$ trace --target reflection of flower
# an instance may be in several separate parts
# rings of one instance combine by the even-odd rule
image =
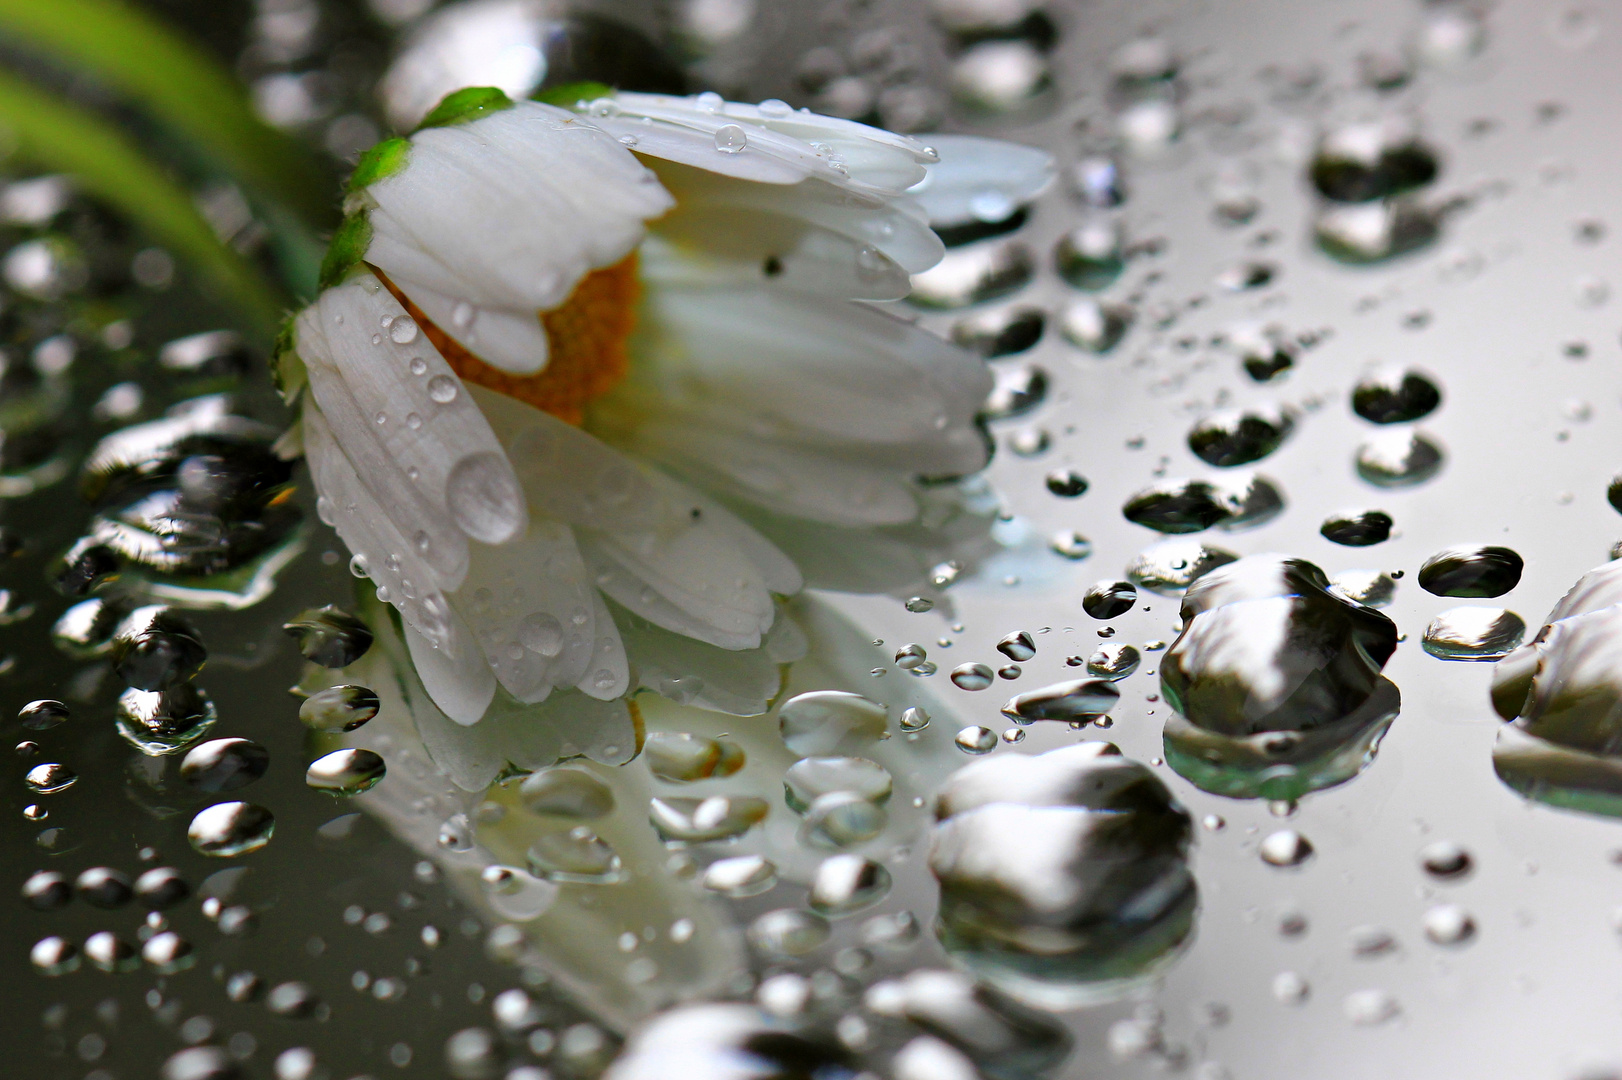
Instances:
[[[696,670],[722,663],[721,650],[791,658],[797,646],[772,597],[797,592],[804,575],[774,540],[804,526],[825,544],[847,533],[935,525],[952,515],[913,478],[963,475],[984,465],[986,449],[972,419],[991,382],[978,359],[855,300],[894,300],[941,252],[940,242],[900,195],[924,176],[933,154],[916,141],[787,107],[625,94],[580,103],[587,116],[477,88],[447,98],[414,137],[383,142],[356,169],[344,224],[328,256],[326,292],[299,317],[279,363],[284,389],[304,394],[303,434],[323,513],[356,554],[355,564],[402,613],[413,658],[434,701],[460,723],[479,720],[501,686],[518,702],[539,702],[560,687],[609,701],[631,689],[631,667]]]

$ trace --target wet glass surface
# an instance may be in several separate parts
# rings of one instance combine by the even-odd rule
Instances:
[[[272,449],[289,419],[266,374],[270,339],[141,221],[16,159],[0,192],[0,349],[0,676],[13,772],[0,803],[7,886],[2,1042],[35,1077],[714,1077],[742,1054],[762,1076],[1009,1077],[1610,1076],[1622,1069],[1615,1019],[1622,690],[1611,655],[1622,631],[1606,563],[1621,532],[1614,224],[1622,182],[1613,125],[1622,15],[1601,3],[1219,0],[1180,4],[886,0],[816,4],[598,3],[549,40],[548,5],[507,5],[491,31],[508,91],[518,97],[587,64],[752,102],[774,98],[913,132],[972,132],[1046,149],[1058,178],[1028,206],[992,185],[935,223],[948,252],[892,310],[984,358],[996,379],[982,413],[995,456],[960,488],[968,524],[948,544],[845,548],[829,533],[803,533],[792,555],[847,584],[778,603],[802,637],[732,666],[675,651],[629,712],[507,709],[461,728],[434,708],[403,632],[318,510],[310,475]],[[262,115],[308,145],[322,192],[378,137],[414,120],[464,71],[383,74],[396,53],[430,47],[463,6],[376,0],[369,4],[154,5],[236,67]],[[137,125],[183,171],[217,233],[266,266],[279,257],[266,213]],[[562,650],[560,629],[535,622],[518,639],[547,657]],[[662,61],[597,15],[637,25],[673,59]]]

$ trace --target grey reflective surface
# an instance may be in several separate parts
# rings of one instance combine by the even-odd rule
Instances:
[[[1509,1076],[1574,1080],[1619,1071],[1616,821],[1526,801],[1495,774],[1491,664],[1439,660],[1420,646],[1433,618],[1460,605],[1510,609],[1535,633],[1554,604],[1622,532],[1605,490],[1622,462],[1614,238],[1622,180],[1615,119],[1622,67],[1622,7],[1513,0],[1487,7],[1397,0],[1052,3],[1053,51],[1022,45],[956,62],[923,0],[866,4],[765,4],[734,38],[722,4],[675,6],[693,75],[749,100],[774,96],[912,126],[966,128],[1048,147],[1062,174],[1017,232],[955,248],[937,303],[985,302],[919,316],[944,335],[978,343],[1003,309],[1046,313],[1040,341],[989,361],[1000,373],[990,485],[1004,510],[1000,551],[909,612],[901,597],[819,596],[820,650],[796,668],[788,691],[853,690],[888,704],[893,740],[814,753],[870,755],[895,778],[880,842],[891,891],[799,961],[759,961],[810,973],[862,938],[867,917],[911,911],[924,929],[919,945],[879,955],[860,980],[950,963],[932,934],[938,888],[927,867],[928,799],[956,766],[1107,738],[1152,771],[1195,822],[1187,864],[1198,890],[1191,934],[1121,1000],[1061,1012],[1076,1047],[1053,1075],[1290,1078]],[[243,1051],[256,1077],[287,1047],[312,1046],[331,1076],[444,1076],[448,1037],[492,1020],[491,999],[521,976],[486,953],[493,914],[465,865],[455,888],[416,868],[437,840],[401,827],[412,799],[442,796],[405,785],[407,753],[393,754],[367,814],[306,789],[306,732],[288,688],[303,662],[279,626],[304,609],[353,598],[341,546],[321,528],[270,598],[248,611],[194,616],[211,657],[199,679],[221,716],[208,738],[249,737],[270,750],[270,771],[240,795],[275,812],[276,834],[221,903],[247,912],[207,919],[196,898],[165,916],[197,952],[188,972],[38,977],[27,955],[36,939],[110,931],[139,946],[140,904],[36,912],[8,898],[0,1042],[21,1052],[18,1076],[148,1076],[190,1036]],[[1403,638],[1381,672],[1400,692],[1401,710],[1362,771],[1291,806],[1208,794],[1165,765],[1159,668],[1180,628],[1176,596],[1141,587],[1135,607],[1103,623],[1082,610],[1094,583],[1146,577],[1129,569],[1161,536],[1122,517],[1126,501],[1152,484],[1194,478],[1242,489],[1253,471],[1278,489],[1283,511],[1197,534],[1211,549],[1302,557],[1344,583],[1357,571],[1403,572],[1384,611]],[[128,746],[112,728],[114,681],[95,685],[52,649],[45,631],[67,605],[43,581],[45,563],[80,535],[90,511],[66,483],[6,506],[3,523],[31,544],[1,583],[38,610],[3,628],[7,711],[38,697],[67,699],[73,717],[41,732],[6,718],[8,737],[40,743],[3,790],[8,889],[35,871],[176,866],[195,891],[219,868],[186,846],[186,823],[206,800]],[[782,883],[753,897],[708,903],[717,943],[691,984],[742,961],[736,926],[802,903],[822,856],[781,798],[782,748],[723,787],[772,804],[767,823],[725,854],[774,858]],[[1325,203],[1309,172],[1321,133],[1382,119],[1435,152],[1438,176],[1390,203]],[[1073,679],[1104,642],[1141,650],[1105,730],[1038,721],[978,759],[952,745],[962,728],[1010,729],[1006,698]],[[1502,545],[1526,561],[1518,585],[1490,602],[1430,595],[1416,580],[1425,559],[1462,545]],[[1189,448],[1190,431],[1212,414],[1287,408],[1294,427],[1272,453],[1232,469],[1210,466]],[[1353,411],[1353,388],[1383,366],[1422,370],[1442,391],[1434,412],[1384,427]],[[744,721],[664,707],[650,722],[712,738],[778,739],[774,718]],[[142,347],[217,327],[215,313],[140,299]],[[971,692],[949,679],[960,664],[1006,665],[997,643],[1020,630],[1036,644],[1017,676]],[[229,1000],[230,976],[247,970],[271,987],[301,979],[331,1013],[283,993],[284,1015]],[[1325,520],[1370,509],[1391,516],[1391,539],[1364,548],[1330,542]],[[75,418],[97,436],[92,407],[118,377],[83,362],[72,371]],[[586,999],[606,1027],[627,1027],[666,987]],[[1403,451],[1360,449],[1413,428],[1443,453],[1401,477]],[[590,1074],[602,1062],[591,1029],[578,1029],[574,1057],[514,1056]],[[542,852],[566,873],[609,871],[584,840]],[[31,792],[23,774],[56,761],[80,777],[55,795]],[[337,120],[375,111],[362,86],[341,115],[306,132],[341,151]],[[1068,237],[1083,226],[1121,241],[1080,266]],[[148,371],[149,419],[192,384]],[[536,989],[560,1038],[584,1012]],[[252,415],[281,423],[259,374],[247,380]],[[1085,558],[1056,555],[1049,539],[1073,531],[1091,543]],[[1068,467],[1086,478],[1083,494],[1056,493],[1047,477]],[[1447,840],[1468,851],[1471,869],[1453,874],[1435,846]],[[896,722],[908,705],[931,714],[914,743]],[[909,642],[926,648],[934,675],[895,659]],[[1015,106],[992,116],[951,102],[953,95]],[[638,772],[628,791],[680,798]],[[341,9],[376,40],[388,37],[365,11]],[[627,15],[656,35],[667,28],[639,6]],[[389,731],[389,708],[352,745]],[[585,941],[572,970],[595,963]]]

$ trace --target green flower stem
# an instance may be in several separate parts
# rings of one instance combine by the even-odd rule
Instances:
[[[124,213],[152,237],[190,262],[227,302],[238,308],[256,331],[268,340],[274,333],[285,304],[238,254],[221,243],[188,194],[120,132],[96,115],[59,100],[14,76],[0,72],[0,129],[10,135],[20,156],[44,168],[72,174],[84,190]],[[9,0],[0,0],[0,7],[11,7]],[[77,4],[82,0],[62,0],[66,4]]]
[[[299,213],[307,222],[323,224],[332,218],[335,210],[324,172],[296,142],[264,124],[253,112],[240,84],[207,54],[140,10],[119,0],[0,0],[0,35],[76,71],[84,71],[124,95],[174,131],[189,138],[226,171],[255,190]]]

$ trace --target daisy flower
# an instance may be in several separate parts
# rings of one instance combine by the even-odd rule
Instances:
[[[922,207],[905,194],[926,177],[937,201],[954,181],[920,141],[771,102],[742,106],[709,94],[688,98],[577,89],[560,105],[510,101],[500,91],[477,87],[450,95],[411,137],[383,141],[358,164],[323,272],[323,294],[291,323],[276,357],[283,392],[301,401],[302,438],[324,516],[354,553],[353,565],[400,614],[413,663],[435,705],[461,725],[479,721],[501,689],[516,703],[539,703],[558,691],[614,702],[636,686],[724,675],[725,654],[753,651],[775,665],[803,648],[777,603],[808,580],[779,538],[801,531],[825,554],[854,537],[938,526],[954,512],[923,479],[955,478],[981,469],[989,451],[974,418],[992,382],[981,360],[865,302],[898,300],[943,251]],[[698,703],[758,713],[765,703],[727,700]],[[988,184],[981,159],[968,182]]]

